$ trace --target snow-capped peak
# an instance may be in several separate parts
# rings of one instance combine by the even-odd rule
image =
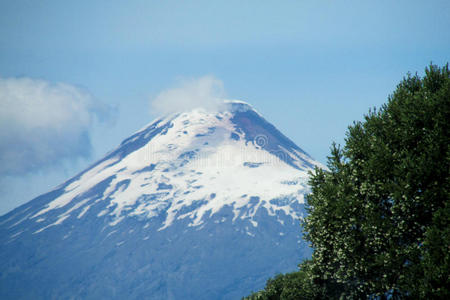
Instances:
[[[301,217],[294,204],[303,203],[303,196],[307,191],[308,171],[318,164],[254,110],[252,106],[242,101],[224,101],[220,109],[211,112],[201,108],[185,112],[172,114],[156,120],[121,143],[119,147],[75,178],[62,185],[60,195],[35,212],[31,218],[42,225],[36,233],[62,223],[70,217],[83,218],[93,206],[102,203],[103,207],[96,217],[107,217],[112,227],[127,217],[149,218],[165,216],[160,229],[165,229],[177,220],[189,218],[191,226],[198,226],[225,207],[233,208],[235,218],[249,219],[255,227],[258,223],[252,219],[258,210],[264,208],[271,215],[281,212],[293,218]]]
[[[67,298],[140,298],[148,296],[159,299],[213,299],[222,294],[224,298],[234,299],[260,288],[269,277],[277,273],[291,271],[300,259],[310,257],[311,250],[301,237],[299,225],[305,209],[303,203],[307,188],[308,171],[319,165],[250,106],[243,101],[227,101],[215,110],[198,108],[165,116],[154,121],[122,142],[119,146],[87,169],[51,191],[36,198],[0,218],[0,266],[2,273],[0,292],[6,298],[46,299],[50,297]]]

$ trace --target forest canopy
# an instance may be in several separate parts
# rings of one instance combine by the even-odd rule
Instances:
[[[450,75],[448,65],[441,67],[431,65],[426,68],[424,77],[408,74],[381,108],[370,110],[363,120],[349,126],[343,147],[333,144],[328,159],[328,170],[316,169],[310,179],[311,193],[307,198],[308,215],[303,222],[303,230],[314,251],[311,260],[302,263],[298,272],[278,276],[269,280],[264,290],[251,295],[248,299],[359,299],[364,298],[387,299],[450,299],[450,113]]]

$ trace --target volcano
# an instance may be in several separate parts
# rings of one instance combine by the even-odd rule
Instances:
[[[268,278],[282,272],[293,271],[301,260],[310,257],[312,251],[302,237],[300,223],[305,214],[304,197],[308,192],[308,171],[322,166],[267,121],[249,104],[239,101],[226,101],[215,110],[196,109],[172,114],[156,120],[126,139],[116,148],[84,171],[48,192],[13,210],[0,218],[0,299],[237,299],[263,287]]]

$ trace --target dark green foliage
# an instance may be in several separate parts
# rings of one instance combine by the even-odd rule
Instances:
[[[244,299],[251,300],[298,300],[320,299],[319,295],[320,295],[318,287],[313,284],[311,274],[311,261],[304,261],[300,267],[300,271],[286,274],[281,274],[272,279],[269,279],[264,290],[255,293]]]
[[[349,128],[344,149],[333,146],[329,164],[329,171],[317,170],[311,180],[312,192],[308,198],[309,214],[305,223],[305,231],[315,250],[313,256],[315,282],[328,291],[327,284],[335,282],[343,285],[343,294],[350,299],[370,296],[412,298],[448,297],[449,275],[449,215],[448,211],[450,184],[450,74],[447,66],[440,68],[431,65],[426,71],[426,76],[422,79],[417,76],[409,76],[400,83],[386,105],[379,110],[370,112],[363,122],[356,122]]]
[[[424,78],[408,75],[381,109],[370,111],[363,122],[356,122],[349,128],[343,149],[333,144],[327,170],[316,169],[310,180],[312,192],[307,198],[309,214],[304,223],[304,230],[314,249],[312,260],[300,273],[281,275],[269,281],[265,290],[254,295],[249,299],[301,299],[305,298],[342,299],[450,299],[450,81],[448,64],[442,68],[430,65]],[[293,296],[297,288],[294,298],[280,298],[287,289]],[[296,275],[303,279],[295,281]]]

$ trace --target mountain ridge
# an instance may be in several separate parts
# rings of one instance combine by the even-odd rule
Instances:
[[[157,119],[125,140],[116,148],[88,168],[51,191],[32,200],[0,218],[0,243],[6,245],[0,252],[0,266],[4,270],[0,276],[0,288],[10,292],[3,296],[16,295],[6,285],[21,286],[17,276],[30,286],[42,282],[42,269],[50,269],[60,277],[67,290],[48,284],[47,289],[59,296],[82,296],[67,283],[75,278],[79,284],[73,285],[86,290],[86,297],[103,293],[104,297],[123,297],[133,287],[156,298],[178,299],[186,292],[196,299],[239,297],[262,286],[268,277],[292,268],[301,257],[308,257],[311,251],[301,238],[299,223],[305,212],[303,196],[309,191],[307,185],[308,171],[319,164],[280,132],[249,105],[244,102],[227,102],[217,111],[194,109],[188,112],[176,113]],[[95,277],[105,275],[103,287],[95,286],[86,272]],[[39,292],[37,286],[26,296],[51,297],[47,292]],[[60,269],[71,261],[74,269],[62,276]],[[210,281],[211,291],[201,293],[203,288],[202,280]],[[122,285],[123,275],[115,269],[116,264],[129,276]],[[206,277],[227,279],[220,284]],[[143,259],[129,259],[130,252]],[[150,285],[136,286],[137,282],[146,282]],[[191,287],[188,292],[182,287],[188,283]],[[164,288],[152,286],[158,281]],[[113,265],[102,264],[106,260]]]

